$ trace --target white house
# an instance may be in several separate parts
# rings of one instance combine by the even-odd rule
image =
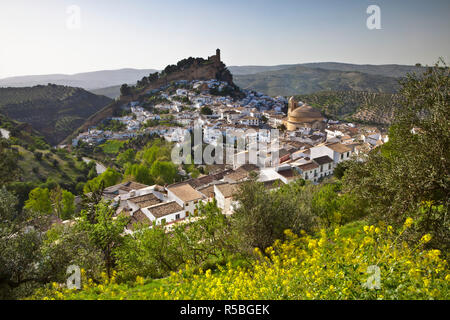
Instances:
[[[319,158],[324,156],[328,156],[333,160],[335,164],[350,159],[352,152],[352,147],[339,143],[332,143],[330,144],[317,146],[310,149],[310,158],[312,159]]]
[[[311,161],[311,162],[304,164],[300,165],[297,167],[300,171],[301,175],[304,180],[312,181],[313,182],[317,182],[319,178],[318,170],[320,166],[316,163]]]
[[[172,186],[167,188],[169,200],[177,202],[183,209],[191,214],[194,213],[197,204],[203,199],[203,195],[192,187],[192,186],[187,183],[183,183],[185,184],[180,184]]]
[[[140,210],[150,219],[151,223],[156,222],[156,226],[163,223],[171,223],[186,218],[186,211],[175,201],[158,204],[145,208]]]
[[[217,202],[217,206],[221,209],[224,214],[232,214],[235,204],[233,201],[233,194],[237,191],[239,184],[235,183],[226,183],[222,184],[218,184],[214,185],[214,188],[215,198]]]
[[[317,158],[313,159],[313,163],[314,162],[319,166],[318,171],[318,178],[321,178],[327,176],[332,175],[334,170],[334,161],[328,156],[324,156]]]

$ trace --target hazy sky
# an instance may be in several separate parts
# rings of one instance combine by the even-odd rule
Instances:
[[[62,73],[74,73],[107,69],[129,68],[153,68],[160,69],[185,57],[205,57],[214,54],[216,48],[222,49],[222,60],[228,65],[269,65],[327,61],[378,64],[396,63],[401,64],[432,64],[441,56],[450,62],[450,0],[380,0],[376,1],[362,0],[270,0],[160,0],[70,0],[0,0],[0,78],[20,75]],[[381,12],[381,30],[369,30],[366,25],[368,5],[379,5]],[[67,21],[74,16],[67,13],[67,8],[72,5],[80,7],[80,29],[68,28]]]

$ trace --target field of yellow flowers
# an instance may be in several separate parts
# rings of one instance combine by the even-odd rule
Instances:
[[[412,220],[408,217],[402,229],[395,233],[391,226],[366,226],[355,236],[343,236],[339,228],[327,233],[324,229],[314,237],[304,234],[298,236],[286,229],[286,242],[278,241],[263,252],[255,251],[257,258],[250,269],[234,268],[229,264],[213,273],[209,270],[204,271],[188,265],[182,270],[163,280],[148,280],[138,277],[134,285],[117,284],[113,278],[97,285],[87,279],[82,290],[68,290],[55,283],[49,288],[38,291],[33,298],[38,299],[275,299],[448,299],[450,279],[447,263],[439,250],[425,250],[424,246],[430,239],[431,235],[424,235],[419,243],[409,246],[402,241],[402,234],[412,225]]]

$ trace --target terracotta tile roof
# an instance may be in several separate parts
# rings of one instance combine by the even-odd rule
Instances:
[[[277,188],[283,185],[284,183],[279,179],[275,179],[273,180],[265,181],[263,182],[265,187],[270,190],[273,189]]]
[[[297,174],[293,168],[288,168],[290,169],[278,171],[278,175],[279,174],[289,180],[290,180],[294,179],[297,175]]]
[[[207,198],[214,198],[215,195],[214,190],[214,186],[212,183],[211,185],[197,189],[200,193],[201,193]]]
[[[122,183],[108,187],[104,189],[104,193],[105,195],[110,194],[118,195],[120,193],[127,193],[131,191],[132,190],[138,190],[149,187],[148,185],[141,184],[136,182],[128,181],[129,182]]]
[[[190,184],[186,183],[185,184],[177,185],[178,186],[169,187],[168,190],[173,193],[173,194],[184,202],[192,201],[200,199],[202,199],[202,194],[193,188]]]
[[[153,193],[150,193],[148,194],[128,199],[128,201],[135,203],[137,205],[141,208],[143,208],[155,205],[162,202],[161,200],[156,197]]]
[[[249,177],[250,173],[253,171],[259,171],[259,167],[253,164],[246,164],[233,171],[229,174],[225,175],[224,178],[227,181],[238,182],[243,180]]]
[[[217,173],[203,176],[195,179],[191,179],[169,185],[168,188],[170,188],[188,183],[190,185],[195,189],[197,189],[208,185],[216,181],[222,180],[225,175],[232,172],[232,171],[233,170],[229,169]]]
[[[141,224],[145,225],[150,226],[152,223],[148,217],[140,210],[136,211],[132,216],[130,211],[123,210],[119,215],[124,216],[129,218],[129,222],[126,227],[127,229],[132,230],[134,231],[135,229],[134,225],[137,224]]]
[[[321,156],[323,157],[319,157],[312,160],[318,164],[318,165],[322,165],[330,163],[334,162],[333,161],[329,156]]]
[[[333,144],[328,144],[327,147],[328,147],[334,151],[335,151],[339,153],[343,153],[348,152],[352,150],[351,148],[343,144],[339,143],[331,143]]]
[[[183,211],[183,207],[180,206],[177,202],[173,201],[171,202],[159,204],[151,207],[146,208],[156,219],[178,212]]]
[[[304,171],[307,171],[315,169],[319,167],[316,163],[312,162],[310,163],[308,163],[298,166],[298,168]]]
[[[233,196],[239,188],[239,184],[235,183],[231,184],[230,183],[226,183],[224,184],[216,185],[217,188],[222,194],[225,198],[229,198]]]

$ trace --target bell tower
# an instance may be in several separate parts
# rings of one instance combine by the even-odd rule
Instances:
[[[219,63],[221,60],[221,56],[220,49],[216,49],[216,58]]]

